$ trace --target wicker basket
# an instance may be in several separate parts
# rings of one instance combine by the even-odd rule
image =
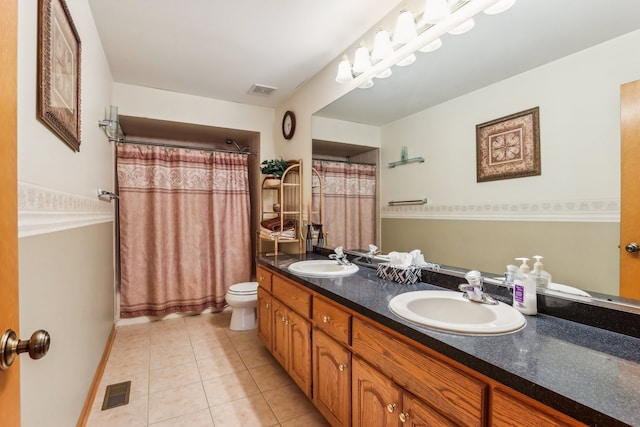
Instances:
[[[421,268],[416,266],[400,267],[402,266],[393,266],[389,263],[381,263],[377,265],[377,276],[383,279],[395,282],[401,284],[412,284],[418,282],[421,277]]]

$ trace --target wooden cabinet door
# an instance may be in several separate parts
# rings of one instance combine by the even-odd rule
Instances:
[[[307,396],[311,396],[311,323],[291,310],[288,310],[287,323],[289,337],[288,342],[289,347],[288,352],[288,370],[290,375]]]
[[[351,353],[336,341],[318,329],[314,328],[312,341],[313,351],[313,400],[316,407],[333,426],[350,426],[351,402],[349,398],[351,390]]]
[[[454,427],[459,425],[449,420],[421,401],[409,393],[404,392],[403,399],[402,419],[404,419],[403,423],[403,427]]]
[[[257,324],[258,328],[258,337],[268,350],[271,351],[273,346],[272,342],[273,314],[273,304],[271,295],[259,286],[257,297],[258,301],[257,306],[257,314],[258,320]]]
[[[285,370],[288,370],[287,359],[288,361],[288,317],[288,309],[280,302],[273,297],[272,302],[273,323],[272,324],[272,354]]]
[[[401,408],[402,390],[389,379],[380,373],[374,368],[354,356],[352,366],[352,401],[353,427],[396,427],[400,425],[399,416]]]

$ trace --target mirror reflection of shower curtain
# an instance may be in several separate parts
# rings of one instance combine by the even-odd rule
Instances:
[[[338,162],[322,160],[314,160],[312,164],[322,178],[322,190],[324,202],[323,211],[323,228],[328,234],[328,247],[342,246],[346,249],[357,249],[368,248],[368,245],[375,242],[376,185],[376,166],[363,164]]]
[[[228,287],[235,283],[249,281],[251,268],[250,215],[247,156],[239,154],[125,144],[118,144],[116,149],[119,196],[121,275],[121,293],[120,318],[129,318],[147,315],[160,316],[175,312],[198,312],[207,308],[222,309],[225,304],[224,298]]]

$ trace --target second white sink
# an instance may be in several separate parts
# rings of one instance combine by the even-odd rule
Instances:
[[[347,265],[340,264],[334,260],[310,260],[292,263],[288,268],[289,271],[300,276],[315,277],[338,277],[353,274],[359,270],[358,266],[353,264]]]
[[[484,304],[470,301],[463,297],[463,293],[451,291],[426,290],[409,292],[398,295],[390,300],[389,307],[393,313],[411,322],[442,331],[478,335],[494,335],[514,332],[522,328],[527,324],[524,316],[514,308],[501,302],[497,305]]]

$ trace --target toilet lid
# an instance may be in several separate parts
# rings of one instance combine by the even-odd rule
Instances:
[[[241,283],[235,284],[230,287],[228,291],[229,293],[238,295],[253,294],[257,293],[258,282],[243,282]]]

